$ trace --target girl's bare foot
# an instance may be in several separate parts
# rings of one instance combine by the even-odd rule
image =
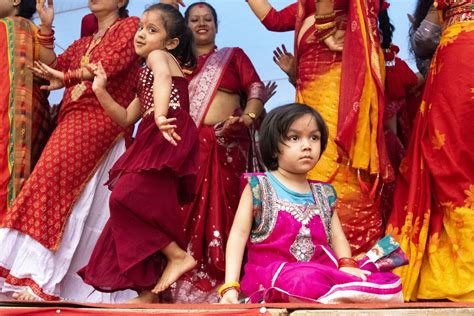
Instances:
[[[194,258],[190,255],[183,251],[178,257],[169,258],[165,269],[160,279],[155,287],[152,291],[153,293],[157,294],[165,290],[172,284],[178,280],[183,274],[191,270],[197,263]]]
[[[25,289],[20,292],[13,293],[12,296],[15,300],[22,301],[40,301],[41,299],[37,296],[32,293],[29,292],[28,289]]]
[[[150,291],[142,291],[138,296],[127,301],[125,302],[128,304],[148,304],[155,303],[157,300],[157,295],[155,294]]]

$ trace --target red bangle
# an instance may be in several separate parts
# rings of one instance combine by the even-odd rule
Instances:
[[[338,265],[339,269],[343,267],[359,268],[359,266],[357,262],[353,258],[343,257],[344,258],[339,258],[338,263]]]

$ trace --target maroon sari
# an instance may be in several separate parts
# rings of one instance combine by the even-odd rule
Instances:
[[[242,103],[251,98],[259,98],[263,86],[250,61],[243,51],[237,48],[224,48],[199,57],[197,68],[190,77],[190,113],[198,127],[200,148],[199,161],[199,168],[196,185],[196,198],[194,202],[184,207],[185,227],[189,253],[198,261],[198,267],[177,282],[177,287],[172,290],[173,302],[212,302],[217,300],[216,287],[223,281],[225,264],[225,247],[240,196],[239,188],[241,175],[246,171],[251,140],[248,128],[242,125],[238,131],[226,132],[223,128],[223,121],[213,126],[202,123],[218,88],[230,90],[234,87],[240,87],[238,93],[245,96]],[[237,109],[235,114],[240,115],[242,109]]]

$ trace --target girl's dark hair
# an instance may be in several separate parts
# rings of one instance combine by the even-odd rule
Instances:
[[[216,28],[217,30],[218,22],[217,13],[214,7],[208,3],[206,2],[196,2],[192,4],[186,9],[184,16],[187,24],[188,22],[189,24],[190,11],[191,13],[192,8],[196,6],[197,5],[202,5],[206,6],[210,10],[213,17]]]
[[[390,19],[388,13],[388,9],[384,9],[386,10],[381,10],[378,15],[378,24],[382,39],[381,45],[382,49],[389,49],[392,43],[393,33],[395,29],[395,27],[391,24]],[[382,2],[383,4],[384,0],[380,0],[380,5],[382,8]]]
[[[328,130],[325,122],[320,114],[315,110],[305,104],[293,103],[278,107],[270,111],[265,117],[260,128],[260,136],[259,143],[261,155],[265,167],[269,170],[276,170],[278,167],[278,159],[277,155],[279,152],[278,148],[279,144],[285,142],[291,124],[296,120],[306,114],[311,114],[315,120],[321,135],[320,141],[321,145],[321,155],[325,151],[328,140]]]
[[[36,11],[36,0],[22,0],[19,5],[17,17],[18,16],[28,19],[31,19],[33,15]]]
[[[127,8],[128,4],[129,4],[129,0],[126,0],[124,4],[121,8],[119,8],[118,14],[120,18],[124,18],[129,17],[129,12]]]
[[[194,47],[194,43],[193,34],[186,24],[184,19],[179,10],[168,4],[158,3],[159,4],[154,4],[146,8],[145,12],[156,10],[161,12],[164,27],[167,34],[168,38],[178,38],[179,42],[178,46],[169,52],[180,61],[181,65],[187,68],[194,68],[197,62]]]

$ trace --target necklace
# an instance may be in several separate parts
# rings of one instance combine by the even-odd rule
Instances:
[[[116,19],[103,33],[103,34],[98,36],[98,32],[93,35],[87,47],[85,54],[81,57],[80,64],[80,68],[84,68],[90,65],[91,54],[94,50],[100,43],[107,33],[115,24],[118,19]],[[82,81],[74,87],[71,93],[71,97],[72,101],[76,101],[80,98],[87,88],[84,82]]]

